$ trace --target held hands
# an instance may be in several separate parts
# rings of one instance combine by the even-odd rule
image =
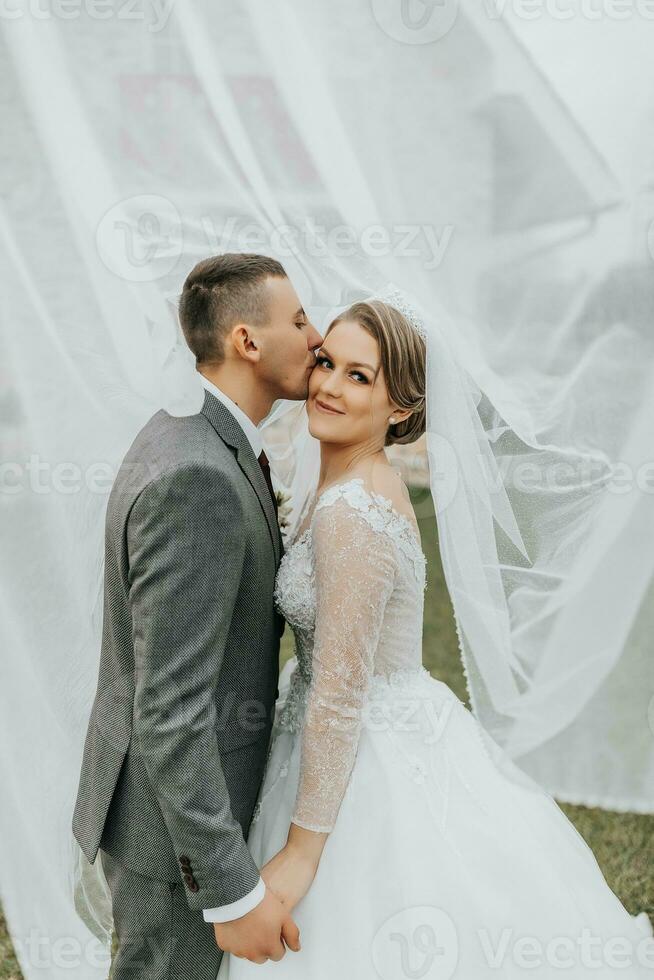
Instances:
[[[261,870],[261,875],[267,886],[278,898],[289,913],[305,895],[314,879],[317,867],[313,861],[300,853],[295,852],[286,844]]]
[[[213,923],[217,945],[224,951],[261,965],[269,960],[280,961],[286,953],[286,946],[293,951],[300,952],[300,931],[289,913],[307,892],[315,876],[328,834],[318,833],[301,828],[291,823],[286,845],[259,871],[266,885],[265,897],[253,910],[237,919],[223,923]]]
[[[300,951],[300,942],[299,931],[289,911],[268,887],[263,900],[255,908],[245,915],[227,922],[213,924],[217,945],[224,951],[257,964],[262,964],[269,960],[280,961],[286,953],[285,945],[295,952]]]
[[[306,830],[292,823],[286,845],[261,869],[260,874],[267,886],[279,899],[289,913],[307,893],[314,879],[319,863],[321,854],[328,835]]]

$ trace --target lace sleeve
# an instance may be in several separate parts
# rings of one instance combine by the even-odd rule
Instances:
[[[361,513],[354,509],[342,498],[334,503],[317,510],[313,518],[312,531],[315,564],[316,620],[311,684],[308,695],[302,738],[300,776],[293,822],[309,830],[328,832],[332,830],[349,780],[357,751],[363,706],[372,670],[387,601],[393,589],[396,561],[392,539],[372,527]]]

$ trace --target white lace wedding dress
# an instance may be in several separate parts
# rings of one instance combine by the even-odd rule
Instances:
[[[654,977],[654,939],[647,914],[631,916],[608,886],[591,850],[554,801],[514,765],[445,683],[431,677],[421,664],[425,561],[415,524],[382,497],[367,491],[359,478],[327,488],[317,499],[308,525],[288,548],[277,575],[276,602],[295,634],[297,655],[284,668],[267,770],[249,836],[250,849],[260,867],[284,845],[291,820],[303,827],[330,833],[313,886],[292,913],[301,931],[302,950],[261,966],[226,954],[219,972],[220,980],[268,976],[306,980],[400,980],[411,977],[463,980],[550,978]]]

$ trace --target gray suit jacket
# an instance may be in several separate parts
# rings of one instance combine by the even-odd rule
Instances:
[[[189,908],[196,910],[232,903],[255,887],[260,875],[245,842],[264,771],[277,694],[279,639],[285,625],[273,606],[274,580],[283,549],[270,491],[247,438],[227,408],[208,391],[199,414],[180,418],[159,410],[138,434],[121,465],[109,498],[106,518],[103,634],[97,691],[90,716],[72,830],[91,864],[100,846],[128,868],[163,881],[184,881]]]

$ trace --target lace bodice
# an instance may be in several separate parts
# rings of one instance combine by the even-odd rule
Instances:
[[[422,630],[426,564],[415,526],[385,498],[365,488],[363,479],[356,478],[328,488],[317,499],[308,526],[287,549],[276,579],[275,602],[295,634],[297,661],[285,702],[276,723],[280,727],[302,733],[301,771],[293,822],[315,831],[332,830],[354,764],[365,702],[375,675],[389,677],[397,670],[421,667]]]

